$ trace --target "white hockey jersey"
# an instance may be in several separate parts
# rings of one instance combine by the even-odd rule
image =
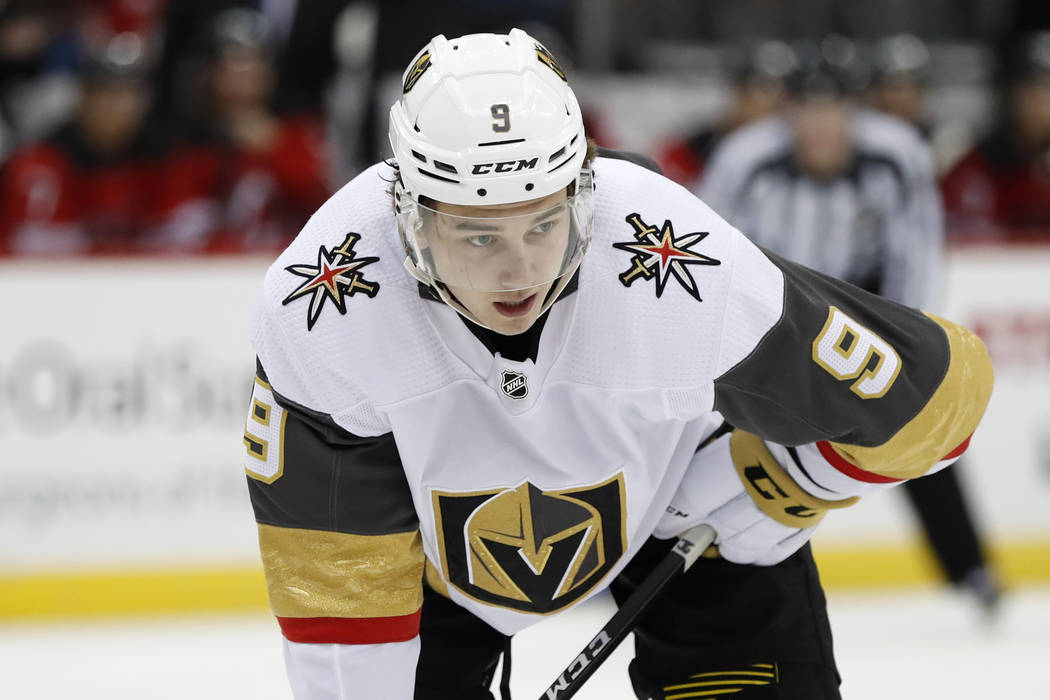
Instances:
[[[452,308],[429,297],[405,270],[388,190],[395,173],[384,164],[365,171],[328,201],[269,270],[257,308],[252,335],[260,366],[245,431],[246,463],[271,602],[287,640],[292,685],[310,697],[342,697],[334,688],[352,676],[359,696],[410,697],[423,581],[507,635],[583,600],[606,587],[652,533],[703,439],[726,421],[783,444],[822,443],[825,455],[850,479],[892,481],[920,474],[963,442],[978,420],[963,405],[978,404],[990,381],[965,369],[977,341],[954,325],[872,296],[761,251],[682,187],[631,163],[601,157],[596,163],[594,237],[574,285],[549,309],[535,352],[516,361],[493,351]]]

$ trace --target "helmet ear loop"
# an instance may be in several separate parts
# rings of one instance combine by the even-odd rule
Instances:
[[[399,179],[394,183],[394,202],[398,231],[406,256],[403,264],[405,268],[413,278],[427,286],[435,286],[435,280],[424,260],[426,251],[419,248],[415,234],[409,235],[408,230],[418,230],[422,228],[422,223],[416,202]]]
[[[573,202],[571,223],[576,232],[576,245],[566,248],[562,265],[562,269],[567,269],[573,257],[577,258],[581,261],[589,247],[593,212],[593,187],[592,170],[582,168],[574,183],[574,190],[571,196]]]

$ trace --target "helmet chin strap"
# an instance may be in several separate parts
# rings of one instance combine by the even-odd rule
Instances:
[[[435,280],[417,266],[407,255],[404,262],[405,269],[418,281],[432,289],[439,297],[445,303],[465,318],[473,323],[496,333],[501,332],[484,323],[472,312],[454,297],[443,284]],[[558,278],[553,286],[547,293],[538,314],[537,319],[550,308],[564,290],[580,265],[578,263]]]

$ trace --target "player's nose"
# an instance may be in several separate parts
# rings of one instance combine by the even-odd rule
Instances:
[[[537,283],[534,279],[536,270],[538,266],[538,253],[522,243],[510,244],[500,259],[499,278],[500,285],[504,289],[514,289],[531,286]]]

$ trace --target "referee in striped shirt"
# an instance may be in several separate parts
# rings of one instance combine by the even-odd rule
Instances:
[[[852,43],[841,37],[828,37],[819,44],[797,47],[797,67],[787,81],[788,99],[784,108],[774,115],[748,125],[727,136],[716,149],[698,187],[698,196],[756,243],[783,256],[911,307],[930,308],[940,271],[944,238],[943,212],[929,149],[916,129],[900,119],[859,107],[856,96],[868,83],[868,75]],[[984,555],[954,469],[909,482],[904,487],[948,580],[972,593],[986,612],[993,612],[999,600],[999,586]]]

